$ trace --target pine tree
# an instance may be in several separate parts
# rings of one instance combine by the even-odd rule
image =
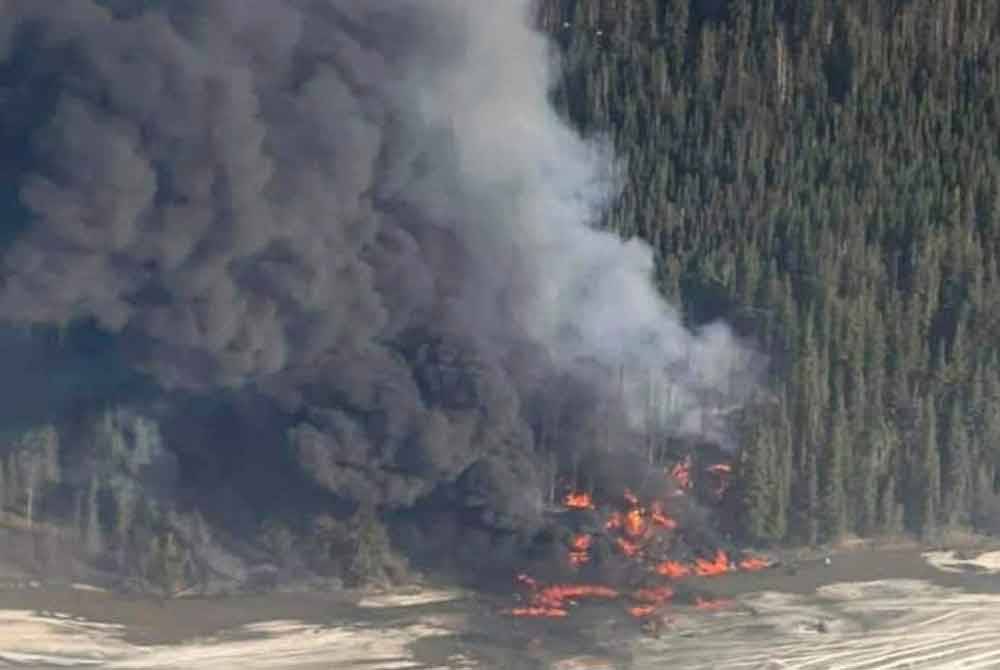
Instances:
[[[847,431],[845,413],[835,403],[830,412],[830,425],[828,437],[822,450],[822,459],[819,472],[820,480],[819,503],[819,528],[820,538],[825,542],[835,542],[841,539],[846,529],[846,515],[844,489],[845,474],[843,464],[843,455],[846,449]]]
[[[762,425],[757,425],[751,428],[752,436],[745,445],[741,455],[737,480],[740,484],[742,518],[738,526],[746,535],[748,540],[754,543],[765,543],[781,538],[774,534],[775,526],[772,520],[773,511],[772,502],[775,479],[768,466],[772,464],[776,447],[771,433]]]
[[[800,524],[800,539],[805,545],[814,546],[819,540],[819,487],[816,454],[811,450],[805,457],[802,474],[803,482],[801,497],[797,504],[802,504]]]
[[[961,399],[953,395],[949,402],[948,418],[945,429],[944,450],[944,469],[942,477],[943,501],[943,520],[950,526],[967,525],[973,505],[970,494],[972,474],[967,429]]]
[[[919,450],[916,455],[913,477],[911,483],[910,497],[912,509],[912,529],[925,537],[931,537],[937,532],[940,510],[940,458],[937,433],[937,411],[932,399],[926,399],[923,404],[920,431]]]

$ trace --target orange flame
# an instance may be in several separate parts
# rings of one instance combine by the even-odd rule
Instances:
[[[674,591],[668,586],[655,587],[640,589],[632,594],[632,599],[635,604],[627,609],[629,614],[637,618],[644,618],[649,616],[656,612],[665,602],[673,597]]]
[[[676,530],[680,524],[666,512],[666,503],[652,500],[645,508],[638,497],[629,489],[625,489],[619,510],[609,514],[604,524],[605,532],[584,532],[569,536],[566,542],[569,563],[576,569],[591,561],[591,551],[599,537],[613,540],[619,552],[627,557],[649,562],[644,567],[671,581],[693,576],[710,577],[736,570],[760,570],[772,566],[768,560],[747,555],[731,560],[721,548],[710,558],[696,558],[691,562],[665,560],[658,562],[651,560],[659,551],[670,548],[670,541],[661,542],[661,532]],[[530,592],[523,606],[507,611],[513,616],[565,618],[578,599],[590,598],[619,599],[623,594],[608,586],[585,584],[542,585],[526,574],[517,575],[517,581]],[[662,584],[639,589],[627,595],[630,602],[623,603],[629,614],[639,619],[657,616],[666,603],[675,596],[670,585]],[[691,457],[687,456],[671,468],[668,474],[676,480],[680,494],[693,486]],[[596,510],[595,502],[590,493],[572,490],[562,499],[567,508],[581,510]],[[715,478],[710,481],[718,494],[724,492],[733,468],[728,463],[718,463],[704,469]],[[719,610],[734,603],[730,600],[717,600],[698,597],[692,602],[693,606],[705,610]]]
[[[619,592],[606,586],[581,584],[582,585],[554,585],[546,587],[539,592],[531,602],[535,606],[560,609],[565,607],[567,603],[572,604],[577,598],[598,598],[613,599],[619,597]]]
[[[756,571],[765,569],[771,567],[771,562],[765,559],[754,557],[746,557],[740,561],[738,565],[741,570],[750,571]]]
[[[713,560],[703,559],[699,558],[695,560],[695,574],[699,576],[706,577],[721,575],[729,571],[730,567],[729,561],[725,552],[720,549],[717,551]]]
[[[620,537],[615,540],[618,547],[624,555],[631,558],[639,555],[641,548],[638,544],[625,538]]]
[[[646,534],[647,526],[640,509],[632,509],[625,515],[624,524],[624,529],[627,535],[633,538],[639,538]]]
[[[716,611],[730,607],[734,605],[735,601],[728,599],[724,599],[710,600],[695,596],[694,607],[704,610],[711,611]]]
[[[725,493],[729,487],[729,477],[732,471],[732,466],[725,463],[718,463],[708,467],[707,471],[716,477],[717,481],[714,487],[714,491],[715,495],[721,498]]]
[[[690,489],[692,484],[691,479],[691,459],[688,455],[683,461],[679,462],[673,466],[670,472],[671,476],[682,490]]]
[[[563,500],[565,506],[571,509],[594,509],[591,494],[584,492],[578,492],[574,491],[567,494]]]
[[[667,600],[671,599],[674,595],[674,590],[668,586],[655,587],[640,589],[632,594],[632,599],[637,602],[641,603],[657,605],[661,604]]]
[[[655,613],[658,608],[656,605],[639,605],[637,606],[632,606],[627,608],[628,613],[635,618],[645,618]]]
[[[669,530],[674,530],[678,527],[678,523],[672,518],[667,515],[664,511],[662,503],[657,501],[652,503],[650,513],[650,517],[653,524]]]
[[[516,576],[516,581],[520,584],[524,585],[533,590],[536,590],[539,586],[538,581],[526,574],[521,573]]]
[[[508,610],[509,614],[519,617],[540,618],[550,617],[555,618],[560,618],[568,615],[567,605],[574,604],[574,599],[587,597],[612,599],[619,597],[618,591],[610,588],[598,585],[553,585],[538,589],[537,581],[526,575],[522,574],[517,576],[517,582],[528,586],[535,591],[528,605]]]
[[[655,569],[658,574],[673,579],[678,579],[690,576],[692,572],[691,568],[679,562],[668,560],[657,565]]]
[[[587,534],[578,534],[571,539],[570,544],[569,562],[572,566],[578,568],[588,562],[590,558],[589,552],[592,542],[592,537]]]
[[[568,610],[558,608],[536,607],[523,607],[509,610],[510,614],[515,617],[538,618],[560,618],[568,616]]]

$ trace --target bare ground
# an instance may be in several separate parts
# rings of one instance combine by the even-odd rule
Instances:
[[[1000,554],[984,554],[984,547],[934,555],[912,545],[781,556],[782,566],[766,571],[685,582],[665,633],[655,639],[644,636],[618,603],[577,608],[569,619],[552,621],[514,620],[502,613],[509,600],[427,587],[389,594],[353,592],[255,595],[159,601],[67,587],[16,588],[0,591],[0,667],[182,668],[192,670],[275,668],[326,668],[428,670],[435,668],[472,668],[542,670],[681,668],[811,669],[956,668],[1000,668]],[[682,604],[696,594],[733,599],[733,606],[706,613]]]

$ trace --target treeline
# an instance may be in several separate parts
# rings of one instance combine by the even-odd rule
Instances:
[[[771,384],[781,402],[744,422],[738,486],[731,491],[740,527],[752,541],[828,542],[844,535],[907,532],[927,536],[947,527],[1000,528],[998,457],[1000,453],[1000,267],[1000,5],[971,0],[543,0],[539,20],[561,46],[567,67],[555,97],[562,111],[586,134],[608,133],[627,164],[628,183],[605,223],[623,235],[644,237],[656,250],[659,285],[692,324],[723,316],[771,356]]]
[[[271,514],[257,515],[233,502],[225,514],[244,512],[248,522],[229,527],[203,515],[202,505],[190,504],[177,486],[176,457],[167,447],[158,422],[131,409],[111,407],[102,411],[88,412],[73,420],[0,435],[0,562],[25,567],[29,573],[44,578],[97,580],[124,590],[168,597],[184,592],[214,593],[251,589],[270,589],[286,583],[311,583],[323,589],[340,584],[384,583],[401,579],[408,573],[405,563],[392,548],[388,532],[376,510],[365,506],[339,518],[322,509],[310,515],[290,517],[273,504]]]
[[[3,533],[3,560],[26,565],[38,576],[66,578],[96,568],[119,578],[122,586],[169,596],[197,584],[206,585],[211,572],[202,555],[212,542],[207,524],[198,512],[181,513],[158,495],[151,473],[161,469],[166,455],[157,423],[130,411],[114,409],[99,413],[77,425],[46,425],[2,436],[0,455],[0,527]]]

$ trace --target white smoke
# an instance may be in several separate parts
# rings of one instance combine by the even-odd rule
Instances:
[[[694,333],[685,327],[677,311],[667,303],[654,285],[654,250],[640,239],[622,240],[618,235],[595,227],[603,210],[616,196],[618,166],[605,138],[584,139],[559,116],[548,98],[559,74],[559,64],[547,38],[532,27],[534,2],[527,0],[485,3],[444,0],[435,4],[460,19],[467,32],[464,54],[432,78],[418,83],[420,110],[430,123],[448,125],[455,132],[464,177],[483,194],[501,192],[500,216],[489,219],[497,262],[504,257],[504,244],[516,247],[519,263],[509,280],[520,286],[522,327],[565,369],[576,369],[581,360],[597,362],[613,374],[608,383],[621,381],[630,416],[635,423],[648,421],[650,386],[671,403],[654,409],[683,432],[702,432],[708,429],[701,416],[707,404],[740,402],[754,388],[758,357],[725,324],[715,323]]]

